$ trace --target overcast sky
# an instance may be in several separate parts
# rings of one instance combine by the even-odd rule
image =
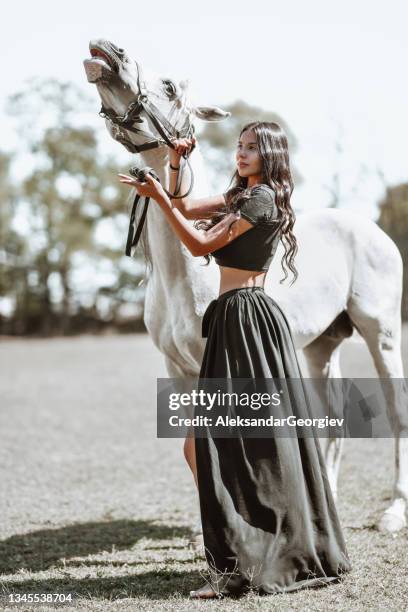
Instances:
[[[278,113],[288,122],[299,142],[299,149],[294,160],[306,183],[294,192],[294,208],[306,210],[327,205],[330,196],[323,186],[330,183],[334,173],[339,172],[343,187],[342,206],[375,217],[375,204],[385,190],[377,171],[383,172],[389,185],[407,180],[407,137],[408,86],[406,77],[408,4],[404,0],[370,1],[287,0],[279,2],[193,2],[160,0],[149,4],[125,0],[90,2],[74,0],[64,3],[47,0],[32,2],[8,2],[2,9],[2,83],[0,101],[3,107],[7,96],[22,86],[25,79],[34,76],[51,76],[83,85],[95,98],[95,113],[99,110],[96,94],[86,82],[82,61],[88,55],[88,39],[103,37],[110,39],[157,72],[178,78],[189,78],[200,103],[222,105],[240,99]],[[2,148],[11,148],[13,141],[10,125],[2,114]],[[339,134],[344,153],[337,155],[334,146]]]

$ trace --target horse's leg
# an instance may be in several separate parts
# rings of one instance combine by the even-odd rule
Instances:
[[[351,336],[352,330],[348,318],[341,314],[326,331],[303,350],[311,379],[341,378],[340,363],[340,346],[345,337]],[[328,477],[334,499],[337,500],[338,478],[344,441],[344,437],[328,437],[319,439],[325,460]],[[332,403],[332,396],[329,397],[329,386],[316,383],[315,389],[321,403],[326,409]]]
[[[398,531],[406,525],[406,518],[405,514],[408,497],[408,400],[406,390],[402,385],[404,376],[401,352],[401,319],[399,306],[394,316],[381,316],[377,318],[368,315],[359,307],[352,303],[349,308],[349,314],[367,344],[380,379],[400,379],[396,381],[389,380],[385,386],[389,391],[386,395],[386,402],[388,418],[393,427],[393,432],[395,436],[395,461],[394,484],[391,503],[382,516],[377,525],[378,529],[393,532]]]

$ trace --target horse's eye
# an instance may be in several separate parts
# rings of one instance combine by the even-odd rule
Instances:
[[[177,92],[177,90],[175,84],[169,79],[162,79],[164,90],[169,99],[171,100],[176,96]]]

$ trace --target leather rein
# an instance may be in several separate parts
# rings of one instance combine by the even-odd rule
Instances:
[[[177,130],[151,101],[148,95],[148,90],[141,74],[141,68],[136,61],[137,71],[137,81],[139,93],[134,101],[130,103],[123,116],[116,115],[112,109],[106,108],[102,105],[99,115],[115,126],[114,138],[121,143],[132,153],[138,153],[165,145],[176,149],[171,139],[178,138],[191,138],[194,134],[194,125],[190,122],[190,117],[188,113],[181,129]],[[194,185],[194,175],[188,157],[194,147],[189,152],[181,155],[174,195],[164,188],[166,194],[172,199],[182,199],[190,194]],[[146,218],[150,198],[146,196],[143,210],[138,224],[135,229],[135,218],[136,208],[141,196],[136,193],[131,212],[125,254],[131,257],[131,248],[137,246]],[[158,133],[159,137],[139,128],[135,124],[144,122],[140,115],[144,112],[151,121]],[[184,169],[188,164],[190,175],[190,185],[185,194],[179,195]],[[151,139],[137,146],[127,136],[126,131]]]

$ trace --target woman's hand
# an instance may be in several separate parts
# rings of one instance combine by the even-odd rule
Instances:
[[[194,136],[190,139],[186,138],[181,138],[172,140],[173,146],[174,144],[175,149],[174,149],[179,156],[183,155],[186,151],[188,154],[194,147],[195,146],[197,141],[195,137]]]
[[[138,194],[143,197],[148,197],[156,200],[161,197],[165,196],[165,193],[161,184],[149,174],[146,174],[146,182],[141,182],[136,179],[124,174],[118,174],[120,182],[136,188]]]
[[[175,148],[169,147],[170,164],[179,166],[180,157],[187,153],[191,152],[195,146],[197,141],[194,135],[191,139],[185,138],[173,139],[172,142]]]

